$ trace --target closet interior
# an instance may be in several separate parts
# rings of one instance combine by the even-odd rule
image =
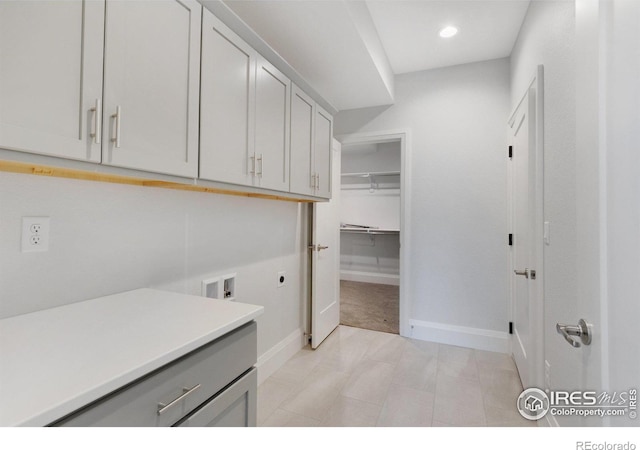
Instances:
[[[342,147],[341,170],[340,239],[341,243],[340,266],[341,308],[341,324],[397,334],[399,329],[400,233],[400,206],[401,152],[400,141],[346,145]]]

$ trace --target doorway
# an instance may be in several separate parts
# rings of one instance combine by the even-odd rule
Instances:
[[[405,253],[401,243],[406,242],[405,197],[407,178],[405,174],[407,132],[342,136],[340,187],[340,324],[402,335],[408,334],[404,326],[408,323],[403,314],[406,310],[406,270]]]

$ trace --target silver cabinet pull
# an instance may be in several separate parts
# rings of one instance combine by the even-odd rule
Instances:
[[[263,176],[263,154],[261,153],[257,159],[260,163],[260,170],[261,171],[257,172],[257,174],[261,179]]]
[[[110,116],[115,119],[115,137],[112,137],[110,141],[115,142],[115,147],[120,149],[121,145],[121,119],[122,121],[121,107],[119,104],[116,108],[116,113]]]
[[[252,175],[256,175],[256,154],[254,153],[253,155],[248,158],[251,160],[251,165],[252,169],[248,172]]]
[[[514,270],[515,275],[525,276],[525,278],[535,280],[536,278],[536,272],[537,271],[526,268],[526,269],[522,271],[518,270]]]
[[[558,323],[556,325],[556,329],[572,347],[577,348],[581,347],[581,344],[590,345],[592,338],[592,334],[591,325],[586,323],[585,319],[580,319],[577,326]],[[576,341],[571,336],[580,337],[581,343]]]
[[[320,177],[319,173],[316,173],[316,181],[317,179],[316,188],[318,190],[320,190]]]
[[[178,397],[172,401],[166,404],[162,403],[158,403],[157,416],[161,415],[174,405],[182,400],[195,391],[201,387],[201,384],[197,384],[191,388],[183,388],[183,393]]]
[[[101,99],[97,98],[95,102],[95,106],[89,110],[93,113],[93,120],[94,118],[93,126],[93,130],[90,135],[94,140],[95,144],[101,144],[101,136],[102,132],[101,130],[102,116],[102,112]]]
[[[310,177],[310,187],[313,189],[315,189],[315,173],[312,173]]]

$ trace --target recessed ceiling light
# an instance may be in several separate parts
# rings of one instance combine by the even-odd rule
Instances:
[[[452,26],[447,26],[442,29],[441,29],[439,33],[440,37],[444,38],[448,38],[453,36],[457,34],[458,33],[458,29],[456,27]]]

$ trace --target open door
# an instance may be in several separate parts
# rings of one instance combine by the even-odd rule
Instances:
[[[340,178],[336,175],[340,173],[340,143],[334,140],[333,144],[332,165],[332,188],[333,198],[328,202],[314,203],[312,208],[310,256],[311,266],[311,347],[316,349],[330,333],[339,325],[340,317],[339,266],[340,251],[339,226],[339,186]]]

